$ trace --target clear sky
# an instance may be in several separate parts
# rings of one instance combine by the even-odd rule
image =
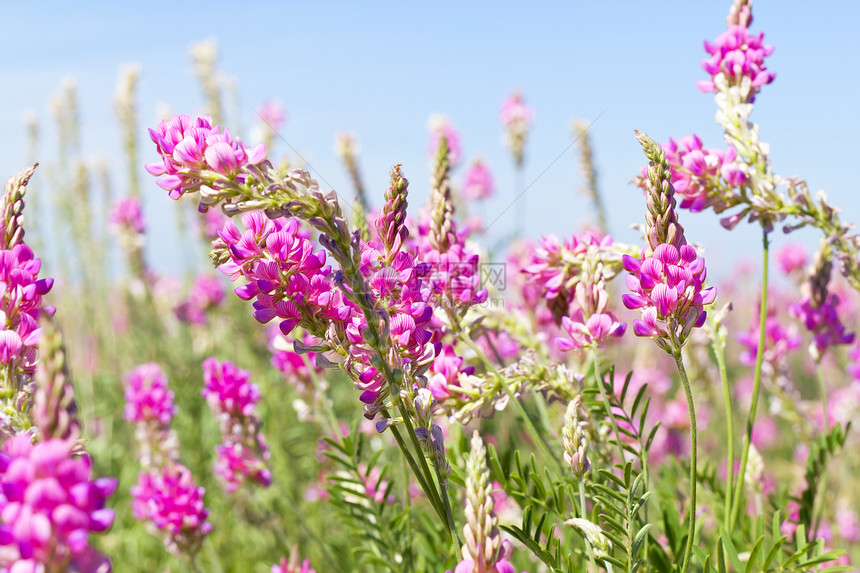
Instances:
[[[698,132],[707,147],[724,147],[711,94],[700,94],[694,83],[707,77],[698,64],[705,55],[701,43],[723,32],[730,2],[632,1],[598,2],[493,3],[269,2],[250,4],[218,2],[0,3],[0,134],[0,173],[4,178],[18,171],[25,161],[24,113],[29,109],[38,114],[42,136],[39,158],[49,164],[55,155],[48,102],[65,76],[76,76],[82,108],[84,156],[103,156],[113,167],[117,195],[124,181],[120,139],[112,102],[120,65],[136,61],[143,69],[139,93],[142,161],[151,161],[156,156],[143,128],[157,124],[156,109],[164,102],[176,113],[197,113],[203,104],[187,51],[192,42],[214,37],[219,41],[221,71],[238,82],[242,117],[227,118],[228,125],[246,136],[255,118],[254,109],[266,99],[279,99],[289,113],[282,136],[305,157],[319,176],[346,197],[352,194],[345,173],[333,152],[333,133],[346,128],[356,132],[361,142],[361,166],[368,189],[381,198],[391,165],[401,162],[410,181],[411,205],[416,207],[426,199],[429,177],[426,120],[435,111],[447,115],[461,132],[465,158],[481,154],[491,165],[497,184],[497,197],[484,209],[490,221],[515,198],[512,161],[502,142],[498,114],[501,102],[514,88],[522,91],[537,115],[527,148],[526,235],[571,234],[590,214],[584,198],[577,193],[582,179],[570,129],[571,118],[597,119],[591,129],[596,162],[614,236],[629,243],[638,239],[628,225],[644,220],[644,200],[628,182],[645,163],[632,131],[642,129],[659,141]],[[762,139],[770,144],[776,173],[805,177],[813,190],[824,189],[848,220],[860,221],[857,180],[860,116],[858,109],[860,2],[832,2],[811,8],[809,1],[759,0],[754,6],[753,32],[764,31],[766,42],[777,48],[766,64],[778,77],[757,99],[753,118],[760,126]],[[681,216],[690,239],[707,245],[711,266],[724,273],[737,258],[756,253],[760,235],[756,226],[744,224],[731,233],[721,230],[713,213]],[[150,258],[168,270],[177,268],[170,201],[147,175],[143,184],[151,233]],[[512,230],[519,203],[493,225],[498,237]],[[814,247],[818,235],[802,230],[795,238]],[[289,151],[282,143],[273,156]]]

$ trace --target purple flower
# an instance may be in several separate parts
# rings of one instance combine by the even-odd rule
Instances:
[[[278,131],[284,124],[287,116],[282,104],[276,100],[270,100],[263,103],[256,111],[261,120],[273,131]]]
[[[472,366],[463,367],[464,359],[455,352],[452,345],[446,344],[436,357],[431,366],[427,387],[436,400],[444,400],[452,395],[452,388],[459,387],[459,374],[472,375],[476,369]]]
[[[620,321],[610,312],[593,314],[585,320],[582,308],[577,308],[571,317],[566,316],[562,317],[562,326],[568,337],[559,337],[555,339],[556,346],[563,351],[571,350],[586,347],[594,347],[610,337],[621,337],[626,329],[626,323]]]
[[[515,91],[503,101],[499,117],[505,131],[505,140],[513,155],[515,162],[518,167],[522,166],[524,159],[524,149],[527,136],[534,118],[534,111],[525,102],[521,93]]]
[[[776,255],[777,261],[783,273],[787,275],[803,271],[807,263],[807,254],[806,250],[802,245],[795,243],[790,243],[785,245],[777,251]]]
[[[177,554],[191,556],[198,551],[204,538],[212,530],[212,525],[206,521],[209,512],[204,505],[205,488],[197,486],[190,471],[180,464],[168,464],[159,471],[139,473],[138,484],[131,488],[133,514],[136,519],[149,522],[165,533],[165,544],[169,550]]]
[[[167,389],[167,378],[157,363],[149,363],[138,366],[126,376],[125,398],[126,402],[124,414],[125,421],[140,423],[145,423],[153,420],[165,426],[169,425],[176,410],[173,401],[174,393]]]
[[[246,482],[253,482],[262,487],[268,487],[272,482],[271,473],[267,467],[268,451],[266,451],[262,459],[257,450],[243,443],[229,439],[215,448],[216,456],[215,473],[224,485],[224,490],[227,494],[233,492]],[[265,447],[261,434],[257,439]]]
[[[214,358],[208,358],[203,363],[203,374],[205,386],[201,393],[216,414],[224,414],[236,418],[249,416],[253,414],[254,408],[261,397],[257,385],[249,383],[250,373],[245,370],[240,370],[236,365],[229,361],[220,362]]]
[[[222,304],[224,296],[224,290],[219,277],[202,273],[194,280],[187,299],[179,304],[174,310],[178,319],[191,324],[204,325],[207,321],[207,313]]]
[[[627,288],[634,293],[622,295],[623,304],[629,309],[638,309],[642,311],[641,320],[634,320],[633,326],[635,335],[683,342],[693,327],[701,327],[707,316],[702,306],[713,303],[717,290],[713,287],[704,288],[703,284],[706,277],[705,260],[699,257],[693,247],[685,244],[678,249],[673,244],[659,244],[652,254],[640,260],[627,255],[623,256],[624,268],[630,273],[626,279]]]
[[[800,347],[801,339],[794,327],[785,327],[778,322],[775,309],[769,308],[767,312],[765,324],[765,346],[764,361],[770,364],[780,363],[790,351]],[[752,322],[748,332],[737,335],[738,341],[745,347],[738,358],[743,365],[752,366],[755,362],[758,349],[760,326],[757,313],[756,320]]]
[[[114,203],[109,216],[109,225],[112,232],[119,235],[126,233],[134,235],[143,235],[145,231],[146,226],[140,199],[133,196],[128,196],[119,199]]]
[[[466,200],[482,200],[490,198],[494,193],[494,184],[491,172],[482,160],[476,159],[465,175],[461,193]]]
[[[701,61],[703,69],[711,75],[711,80],[696,83],[702,92],[713,92],[718,91],[713,78],[719,74],[724,74],[730,86],[740,85],[742,79],[747,78],[751,81],[750,102],[754,100],[755,95],[763,85],[771,83],[777,74],[766,70],[764,59],[773,52],[774,47],[763,45],[763,32],[756,36],[750,35],[746,26],[732,25],[712,43],[705,41],[705,50],[711,55],[710,59]]]
[[[33,445],[28,435],[18,435],[11,438],[4,444],[0,456],[0,482],[3,494],[0,498],[0,543],[4,548],[0,553],[0,566],[11,567],[10,571],[26,570],[39,571],[77,571],[92,573],[111,571],[109,561],[91,548],[88,539],[90,533],[102,533],[110,528],[114,519],[114,511],[105,507],[106,500],[116,490],[117,482],[114,478],[91,479],[91,464],[88,457],[74,457],[72,453],[78,444],[73,440],[52,439]]]
[[[794,317],[803,322],[808,330],[813,334],[813,341],[811,347],[813,357],[820,358],[830,346],[854,343],[855,333],[846,333],[845,328],[840,319],[837,309],[840,299],[835,295],[830,294],[822,304],[816,305],[810,297],[805,297],[789,307],[789,313]]]

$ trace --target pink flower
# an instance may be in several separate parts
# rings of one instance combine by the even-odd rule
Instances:
[[[284,124],[287,116],[282,104],[276,100],[270,100],[263,103],[256,111],[261,120],[273,131],[278,131]]]
[[[777,261],[783,273],[789,275],[795,273],[802,272],[807,263],[807,255],[806,250],[802,245],[795,243],[790,243],[785,245],[777,251],[776,255]]]
[[[668,144],[661,144],[671,168],[671,182],[676,192],[681,198],[680,207],[696,212],[712,207],[719,212],[729,205],[725,198],[725,190],[738,187],[746,182],[747,176],[736,164],[737,153],[732,146],[727,150],[705,150],[699,136],[693,135],[676,140],[670,139]]]
[[[142,210],[141,202],[139,198],[132,196],[128,196],[119,199],[114,203],[109,216],[109,224],[111,231],[117,234],[127,231],[135,235],[140,235],[144,234],[146,225]]]
[[[510,541],[506,539],[501,542],[501,547],[495,563],[485,570],[488,573],[515,573],[515,569],[509,560],[513,553],[513,547]],[[475,571],[477,566],[475,562],[470,559],[464,559],[458,564],[453,573],[471,573]],[[452,573],[449,571],[446,573]]]
[[[206,521],[209,512],[204,505],[205,488],[197,486],[190,471],[180,464],[169,464],[159,471],[139,473],[138,484],[131,488],[133,514],[136,519],[149,522],[165,533],[165,544],[170,551],[180,555],[193,555],[198,551],[203,540],[212,529],[212,525]]]
[[[461,193],[466,200],[481,200],[490,198],[494,192],[494,184],[491,172],[482,160],[479,159],[474,162],[465,175]]]
[[[764,59],[773,52],[774,47],[763,45],[763,32],[756,36],[750,35],[746,26],[734,25],[716,39],[714,43],[705,42],[705,50],[711,55],[710,59],[701,61],[703,69],[711,75],[711,80],[696,83],[702,92],[713,92],[718,91],[713,78],[720,73],[724,74],[730,86],[740,85],[742,78],[748,78],[751,82],[750,103],[762,85],[771,83],[775,78],[775,73],[766,70]]]
[[[255,407],[260,398],[260,394],[257,385],[249,383],[250,375],[249,371],[239,369],[236,365],[229,361],[220,362],[214,358],[208,358],[203,363],[203,374],[205,386],[201,393],[216,414],[225,414],[231,417],[244,417],[252,415]]]
[[[821,305],[815,305],[810,297],[805,297],[789,307],[789,313],[794,317],[803,322],[807,328],[813,335],[812,350],[814,358],[819,359],[830,346],[846,344],[852,344],[855,337],[854,333],[846,333],[845,328],[840,319],[837,309],[839,298],[831,293]]]
[[[434,114],[428,120],[428,126],[430,133],[430,139],[428,147],[428,152],[431,158],[435,158],[439,147],[440,141],[442,136],[446,137],[448,149],[448,159],[450,167],[454,168],[459,165],[461,158],[461,151],[460,134],[447,117],[438,114]]]
[[[272,479],[271,473],[266,464],[268,457],[267,449],[263,460],[257,451],[238,441],[229,439],[215,448],[217,458],[214,472],[224,485],[224,490],[227,494],[236,491],[243,483],[252,482],[262,487],[267,487],[271,485]],[[262,436],[258,436],[258,441],[262,442]]]
[[[77,444],[72,440],[52,439],[33,445],[28,435],[16,435],[6,441],[0,454],[0,482],[3,494],[0,498],[0,544],[6,547],[0,553],[0,566],[12,567],[11,571],[25,570],[40,571],[76,571],[96,573],[110,570],[109,562],[89,546],[88,538],[90,533],[102,533],[110,528],[114,519],[114,511],[105,507],[106,500],[116,490],[117,482],[114,478],[102,478],[91,481],[91,463],[88,457],[74,457],[72,453]]]
[[[440,400],[444,400],[452,395],[451,387],[460,387],[459,380],[459,373],[469,375],[473,374],[475,369],[471,366],[463,367],[464,359],[456,354],[452,345],[446,344],[436,357],[431,366],[429,372],[432,373],[429,377],[427,387],[430,391],[435,399]]]
[[[251,150],[240,141],[232,138],[227,129],[222,133],[220,127],[211,125],[209,115],[195,118],[185,115],[178,115],[168,120],[163,120],[156,129],[150,129],[149,133],[161,157],[161,161],[147,164],[145,169],[152,175],[158,177],[157,184],[168,192],[171,198],[176,199],[186,193],[196,191],[207,181],[218,177],[232,179],[248,164],[255,165],[263,161],[266,155],[265,145],[261,144]]]
[[[522,166],[524,159],[524,149],[527,136],[534,118],[534,112],[525,102],[521,93],[515,92],[503,101],[500,113],[500,120],[505,130],[505,141],[514,156],[514,160],[517,166]]]
[[[218,277],[206,274],[202,274],[197,277],[192,285],[187,299],[178,305],[174,310],[178,320],[192,324],[203,325],[207,323],[207,313],[222,304],[224,296],[224,289]]]
[[[765,329],[766,335],[766,342],[764,359],[766,363],[775,364],[781,362],[787,355],[789,351],[796,349],[800,346],[801,340],[795,327],[784,327],[778,321],[775,309],[769,308],[767,314]],[[754,364],[758,350],[759,334],[759,322],[757,318],[760,314],[756,312],[755,319],[747,332],[738,334],[737,338],[745,348],[740,354],[740,361],[743,365],[750,366]]]
[[[297,559],[288,562],[286,557],[283,557],[278,565],[273,565],[271,569],[271,573],[316,573],[316,570],[310,567],[310,559],[305,559],[299,568]]]
[[[562,327],[568,336],[555,338],[556,345],[560,350],[565,351],[586,347],[594,347],[610,337],[621,337],[626,329],[626,323],[620,321],[610,312],[593,314],[585,319],[581,308],[577,308],[570,317],[566,316],[562,317]]]
[[[664,243],[658,245],[651,256],[644,257],[641,261],[627,255],[622,256],[624,268],[630,273],[626,280],[628,288],[633,294],[622,295],[623,304],[629,309],[641,309],[642,319],[633,321],[635,335],[670,340],[675,338],[682,343],[692,328],[702,326],[707,318],[703,306],[715,301],[716,293],[715,287],[703,288],[706,272],[704,259],[697,256],[695,249],[685,244],[678,248],[671,244]]]
[[[157,363],[149,363],[138,366],[130,373],[126,375],[125,399],[126,401],[124,419],[130,422],[143,423],[155,421],[164,426],[168,426],[177,410],[173,403],[174,393],[167,389],[168,379]]]

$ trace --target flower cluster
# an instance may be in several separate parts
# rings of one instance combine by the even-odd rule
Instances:
[[[452,345],[446,343],[435,359],[430,369],[430,376],[427,385],[435,400],[443,400],[451,396],[453,389],[460,386],[459,379],[459,374],[470,375],[474,374],[475,368],[471,366],[464,366],[464,359],[456,353]]]
[[[146,224],[144,217],[142,205],[140,199],[134,196],[127,196],[117,200],[112,207],[109,217],[109,227],[112,232],[122,238],[126,236],[138,238],[145,234]]]
[[[271,364],[282,373],[287,381],[301,393],[305,392],[311,379],[311,370],[315,368],[315,352],[308,351],[300,353],[295,351],[297,341],[302,349],[313,347],[319,340],[306,333],[294,341],[282,334],[278,328],[273,326],[268,329],[269,341],[269,348],[272,353]]]
[[[515,91],[503,101],[499,118],[505,130],[505,140],[514,156],[515,163],[518,167],[522,166],[524,159],[524,151],[525,141],[534,119],[534,110],[526,104],[521,93]]]
[[[492,175],[488,167],[480,158],[474,161],[464,177],[461,193],[464,198],[468,200],[484,200],[490,198],[494,193],[494,184]]]
[[[711,206],[718,214],[732,205],[733,194],[727,191],[739,187],[747,181],[747,176],[739,166],[736,149],[730,146],[727,150],[704,149],[701,139],[696,135],[679,138],[677,142],[670,138],[669,143],[662,146],[672,171],[671,182],[676,193],[681,197],[680,208],[687,208],[696,213]]]
[[[711,55],[710,59],[701,61],[703,69],[712,76],[710,80],[697,82],[698,88],[704,92],[717,92],[714,77],[720,74],[725,76],[730,86],[740,85],[743,78],[751,80],[750,103],[761,86],[771,83],[777,74],[766,69],[764,59],[772,53],[775,47],[763,44],[764,32],[756,36],[750,34],[746,26],[738,25],[731,25],[728,30],[719,36],[713,43],[705,41],[705,50]]]
[[[705,262],[686,241],[683,228],[676,221],[674,190],[670,181],[671,172],[662,149],[641,132],[637,132],[637,136],[650,162],[648,170],[647,215],[648,226],[646,230],[651,252],[640,259],[627,255],[622,257],[624,268],[630,273],[625,281],[632,294],[623,294],[622,301],[628,309],[641,309],[643,318],[634,321],[634,331],[637,336],[651,337],[671,355],[676,355],[694,327],[701,327],[707,318],[703,306],[712,303],[717,295],[714,287],[703,288],[706,273]]]
[[[209,358],[203,362],[204,381],[205,385],[202,394],[220,422],[223,442],[216,448],[217,459],[215,472],[224,484],[224,489],[229,493],[234,492],[243,482],[253,482],[264,487],[271,485],[271,475],[266,465],[269,454],[264,438],[260,431],[261,422],[254,409],[261,396],[257,385],[249,383],[249,372],[241,370],[230,361],[220,362],[213,358]]]
[[[224,297],[224,291],[219,277],[201,273],[195,280],[191,287],[188,297],[174,309],[178,319],[191,324],[202,325],[206,324],[208,312],[222,304]]]
[[[271,573],[316,573],[315,569],[311,568],[310,559],[305,559],[300,565],[298,555],[295,549],[293,549],[289,560],[285,557],[282,558],[278,564],[271,567]]]
[[[101,533],[110,528],[114,520],[114,511],[104,506],[116,488],[118,480],[111,478],[91,479],[91,463],[87,456],[76,458],[73,453],[77,445],[74,440],[52,439],[33,445],[28,435],[17,435],[6,441],[0,453],[0,483],[3,493],[0,497],[0,563],[4,571],[42,571],[48,573],[79,571],[83,573],[103,573],[111,570],[109,560],[90,547],[88,538],[91,533]]]
[[[256,165],[266,159],[266,149],[264,143],[250,149],[239,140],[232,138],[228,130],[221,131],[220,127],[213,127],[208,116],[193,118],[187,115],[179,115],[161,122],[157,128],[148,131],[157,148],[162,160],[145,165],[147,172],[159,178],[156,184],[168,191],[171,198],[177,199],[184,194],[198,190],[202,186],[221,178],[231,179],[239,175],[240,167],[246,164]]]
[[[199,549],[204,538],[212,530],[212,525],[206,521],[209,512],[204,505],[205,488],[197,486],[190,471],[179,463],[166,465],[158,471],[139,473],[138,484],[131,488],[133,516],[137,519],[148,522],[157,529],[166,533],[165,543],[168,549],[179,555],[194,555]]]
[[[351,311],[344,301],[341,291],[330,283],[331,266],[326,265],[326,255],[324,250],[313,251],[313,244],[308,238],[307,232],[300,229],[298,220],[281,218],[272,220],[259,212],[251,212],[241,215],[245,231],[240,231],[232,220],[227,220],[219,234],[230,259],[218,268],[234,281],[241,277],[249,282],[235,289],[235,293],[244,300],[254,299],[254,317],[263,324],[277,318],[282,332],[286,335],[299,325],[315,335],[323,336],[332,321],[344,321]]]
[[[169,550],[181,555],[191,556],[198,550],[201,542],[211,529],[211,524],[205,522],[208,511],[203,508],[204,488],[196,486],[190,471],[178,461],[178,445],[175,433],[169,427],[176,410],[173,401],[173,393],[167,389],[167,377],[156,363],[137,366],[126,378],[126,396],[125,419],[136,424],[135,436],[140,450],[140,461],[145,471],[139,472],[137,485],[131,488],[133,514],[138,519],[145,521],[154,528],[165,532],[165,544]]]
[[[429,118],[427,123],[430,134],[430,139],[428,147],[428,152],[431,158],[435,158],[440,145],[440,141],[444,138],[446,140],[449,154],[448,158],[451,168],[455,168],[460,163],[461,155],[461,151],[460,134],[448,118],[439,114],[434,114]]]
[[[55,309],[49,306],[43,306],[41,297],[50,291],[53,285],[53,279],[48,278],[42,279],[37,278],[41,268],[41,259],[35,257],[33,252],[26,244],[20,243],[10,249],[0,251],[0,308],[3,312],[4,322],[0,331],[0,362],[10,366],[15,371],[29,376],[33,375],[38,359],[38,344],[41,333],[38,324],[39,314],[44,311],[49,316],[53,316]]]

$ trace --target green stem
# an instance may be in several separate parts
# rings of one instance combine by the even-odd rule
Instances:
[[[547,461],[552,464],[558,475],[564,475],[561,465],[557,458],[553,456],[548,446],[539,433],[522,405],[509,386],[504,378],[489,359],[472,340],[467,331],[461,338],[476,354],[484,363],[488,370],[496,376],[505,391],[518,414],[523,420],[526,431]]]
[[[403,438],[397,426],[392,424],[391,430],[394,437],[413,473],[419,481],[419,484],[439,517],[445,520],[447,528],[447,516],[435,489],[435,487],[431,487],[431,483],[427,483],[425,476],[415,460],[409,447]]]
[[[306,353],[301,355],[304,364],[305,364],[319,400],[322,405],[322,409],[330,425],[330,430],[335,438],[339,439],[340,433],[339,424],[335,413],[332,406],[329,402],[328,398],[317,375],[314,367]]]
[[[603,377],[600,368],[597,350],[596,348],[592,348],[591,352],[595,379],[602,398],[603,403],[615,435],[616,439],[616,444],[618,448],[619,459],[619,463],[623,465],[625,460],[623,445],[621,439],[621,435],[616,422],[604,385]]]
[[[719,331],[719,326],[712,320],[712,345],[719,371],[724,395],[727,445],[727,485],[724,508],[724,527],[728,532],[730,524],[732,501],[732,496],[734,485],[734,441],[733,418],[733,408],[731,390],[728,380],[725,359],[725,346]]]
[[[586,509],[586,502],[584,480],[580,479],[578,484],[581,512],[580,518],[584,519],[588,519]],[[589,560],[595,573],[599,572],[591,544],[586,539],[585,543],[587,550]]]
[[[824,429],[825,433],[829,432],[829,425],[828,403],[825,383],[820,362],[820,360],[816,360],[816,372],[819,392],[822,405]]]
[[[752,434],[760,392],[762,368],[765,349],[767,312],[769,243],[767,231],[763,229],[763,255],[762,278],[759,343],[758,345],[755,365],[753,389],[750,410],[747,421],[740,467],[737,481],[738,487],[734,488],[734,494],[732,506],[732,513],[729,530],[733,529],[739,517],[743,487],[749,452]]]
[[[681,573],[687,573],[690,563],[692,550],[694,542],[696,517],[697,471],[697,427],[693,397],[687,374],[683,364],[680,349],[678,349],[673,356],[675,360],[685,393],[688,407],[690,422],[691,455],[690,466],[690,503],[688,515],[689,519],[688,535]]]

